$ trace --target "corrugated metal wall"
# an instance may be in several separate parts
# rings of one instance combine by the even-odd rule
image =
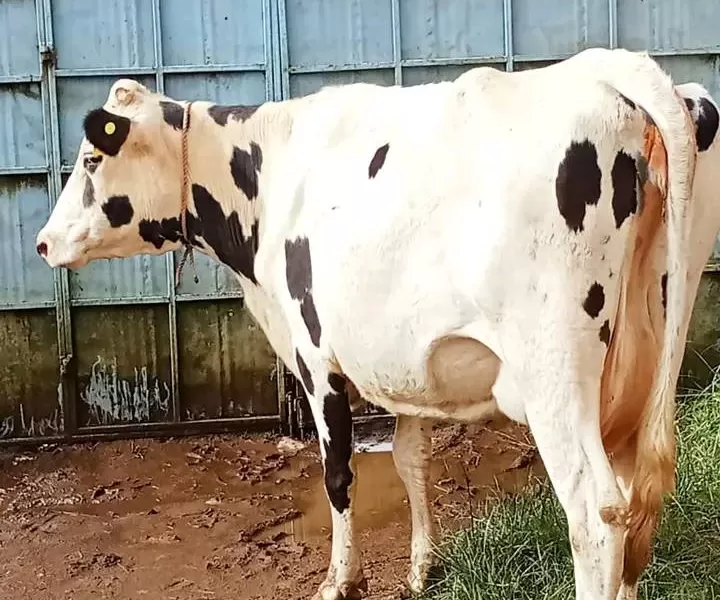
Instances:
[[[97,433],[125,435],[135,431],[161,428],[244,427],[292,422],[276,360],[263,335],[242,306],[240,291],[229,271],[198,256],[199,284],[186,275],[176,293],[172,277],[178,256],[103,261],[73,273],[49,270],[34,252],[34,240],[64,182],[75,156],[84,112],[103,102],[113,79],[127,75],[178,98],[207,99],[228,103],[252,103],[306,94],[324,85],[358,81],[408,85],[453,78],[472,65],[487,64],[514,71],[550,63],[591,45],[650,49],[679,80],[696,79],[720,96],[720,3],[715,0],[696,0],[690,10],[682,0],[268,0],[0,0],[0,310],[0,440],[42,436],[69,436]]]

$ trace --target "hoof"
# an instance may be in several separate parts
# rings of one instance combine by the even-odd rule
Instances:
[[[411,598],[415,595],[423,593],[431,586],[443,580],[445,575],[443,567],[434,562],[422,569],[420,573],[410,572],[406,579],[405,588],[401,594],[400,599],[406,599]]]
[[[368,586],[367,581],[363,575],[358,582],[352,583],[350,582],[342,584],[338,584],[334,581],[325,580],[311,600],[361,600],[368,590]]]

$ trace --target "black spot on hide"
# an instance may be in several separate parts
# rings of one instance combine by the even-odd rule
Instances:
[[[589,288],[586,298],[583,303],[583,307],[586,313],[593,319],[599,315],[604,306],[605,299],[603,286],[596,282],[595,281]]]
[[[102,205],[102,209],[106,216],[112,228],[117,228],[130,223],[134,214],[133,208],[128,196],[124,195],[112,196]]]
[[[169,101],[160,101],[164,121],[176,130],[182,130],[183,119],[184,115],[184,108],[180,104]]]
[[[559,166],[556,181],[556,193],[559,211],[570,230],[576,233],[583,230],[583,224],[587,205],[596,205],[599,200],[601,192],[601,173],[597,160],[597,152],[594,145],[590,141],[586,140],[582,142],[572,142],[568,148],[562,161]]]
[[[251,117],[260,106],[250,106],[234,105],[230,106],[222,105],[213,105],[208,108],[208,113],[210,116],[218,125],[223,126],[227,125],[229,118],[233,118],[236,121],[244,122]]]

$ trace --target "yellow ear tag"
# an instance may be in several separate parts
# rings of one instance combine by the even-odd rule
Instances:
[[[93,156],[100,157],[104,155],[104,154],[101,150],[96,147],[93,147],[92,154]]]
[[[105,125],[104,130],[107,135],[111,135],[116,131],[116,127],[115,123],[111,122],[107,122]]]

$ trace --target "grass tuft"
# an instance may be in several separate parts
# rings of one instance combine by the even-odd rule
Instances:
[[[431,584],[421,600],[566,600],[574,598],[573,568],[565,516],[548,482],[538,482],[535,486],[513,497],[488,503],[481,517],[475,519],[470,528],[449,536],[437,549],[442,576]],[[654,546],[654,559],[641,578],[640,598],[671,600],[720,600],[720,369],[705,389],[678,394],[678,456],[676,493],[666,499],[665,508]]]

